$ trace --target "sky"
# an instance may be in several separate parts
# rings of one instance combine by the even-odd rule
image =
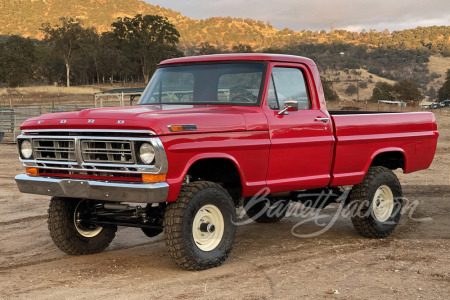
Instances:
[[[375,0],[370,1],[362,0],[308,0],[273,0],[269,1],[263,0],[145,0],[145,2],[171,9],[193,19],[203,19],[211,17],[232,17],[249,18],[264,21],[268,21],[277,29],[289,28],[295,31],[308,30],[329,30],[332,23],[335,29],[342,29],[352,31],[375,29],[379,31],[386,29],[390,31],[414,28],[419,26],[450,25],[450,0]]]

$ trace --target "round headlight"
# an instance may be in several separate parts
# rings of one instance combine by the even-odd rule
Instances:
[[[21,144],[21,149],[20,147],[21,154],[24,159],[28,159],[31,158],[32,154],[32,145],[30,141],[28,140],[24,140]]]
[[[139,156],[141,160],[144,164],[149,164],[153,162],[155,155],[155,151],[152,145],[148,143],[144,143],[140,146],[139,155]]]

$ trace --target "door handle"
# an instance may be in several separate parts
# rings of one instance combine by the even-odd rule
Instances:
[[[330,120],[329,119],[328,117],[317,117],[316,119],[315,117],[315,121],[321,121],[325,123],[326,123]]]

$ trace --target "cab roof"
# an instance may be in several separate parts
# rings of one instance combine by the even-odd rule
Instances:
[[[205,55],[175,58],[162,61],[159,65],[160,66],[175,64],[195,63],[210,62],[242,61],[267,61],[293,63],[300,63],[308,65],[316,65],[311,59],[299,56],[278,54],[248,53],[244,54],[223,54]]]

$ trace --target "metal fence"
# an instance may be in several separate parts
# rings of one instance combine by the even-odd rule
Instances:
[[[17,136],[20,132],[20,127],[23,122],[29,118],[39,116],[46,113],[62,112],[73,111],[78,111],[83,109],[92,108],[94,107],[93,103],[85,103],[81,104],[53,105],[52,104],[17,106],[10,108],[0,108],[0,141],[3,140],[3,142],[15,142]]]
[[[0,142],[15,142],[18,134],[20,134],[20,126],[26,120],[32,117],[40,116],[41,114],[58,112],[77,111],[90,108],[99,107],[110,107],[124,105],[119,101],[117,97],[106,97],[96,103],[92,100],[82,99],[75,99],[53,98],[47,99],[40,97],[36,99],[30,98],[29,99],[22,97],[18,99],[8,98],[6,99],[2,97],[0,100]],[[421,107],[414,103],[403,106],[381,103],[372,103],[360,101],[361,102],[347,103],[332,102],[328,103],[328,110],[340,110],[395,111],[431,111]],[[450,114],[449,106],[443,109],[436,109],[430,110],[437,114]]]
[[[23,122],[29,118],[39,116],[46,113],[52,113],[72,111],[78,111],[91,108],[100,107],[111,107],[129,105],[129,102],[125,102],[116,96],[112,96],[102,97],[101,101],[95,101],[94,97],[87,95],[68,95],[48,96],[43,95],[31,96],[27,96],[12,93],[0,96],[0,142],[15,142],[18,134],[20,134],[20,127]]]

